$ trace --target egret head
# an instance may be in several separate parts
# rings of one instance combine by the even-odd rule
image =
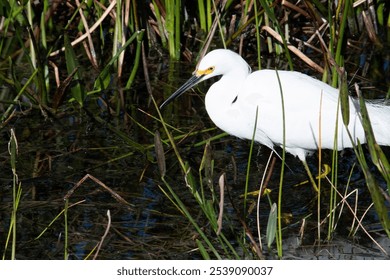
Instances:
[[[202,76],[204,80],[217,76],[226,74],[237,70],[246,72],[246,74],[251,71],[249,66],[241,56],[234,52],[229,50],[223,49],[217,49],[208,53],[199,63],[196,70],[195,69],[194,75],[198,76]]]
[[[160,109],[169,104],[172,100],[181,95],[186,91],[203,81],[216,76],[224,75],[233,70],[238,69],[250,72],[250,68],[243,58],[232,51],[223,49],[218,49],[210,52],[206,55],[204,57],[199,63],[191,78],[186,82],[164,102],[160,105]]]

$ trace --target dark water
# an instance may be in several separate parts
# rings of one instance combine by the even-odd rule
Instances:
[[[132,91],[124,93],[127,98],[127,117],[123,112],[115,118],[100,108],[98,100],[91,98],[86,107],[106,122],[99,123],[83,110],[69,107],[55,117],[44,118],[38,110],[30,112],[19,111],[8,126],[1,131],[0,222],[0,252],[4,250],[8,234],[12,205],[12,174],[7,146],[12,126],[15,130],[19,147],[17,170],[22,189],[21,201],[17,213],[16,259],[64,259],[65,220],[63,214],[56,218],[65,207],[64,197],[87,173],[101,181],[107,189],[90,179],[80,185],[69,198],[68,221],[68,250],[70,259],[92,259],[107,227],[109,209],[111,222],[110,227],[98,254],[98,259],[202,259],[195,242],[197,234],[193,227],[164,194],[158,186],[164,186],[160,179],[153,147],[153,135],[135,123],[140,123],[151,131],[162,130],[159,123],[138,109],[157,116],[143,83],[139,81]],[[336,229],[330,241],[326,240],[330,185],[323,180],[323,193],[321,197],[321,243],[317,239],[317,198],[310,185],[293,186],[307,179],[303,168],[298,159],[288,156],[283,191],[283,212],[284,216],[283,243],[284,256],[288,259],[384,259],[388,258],[361,228],[351,237],[351,228],[356,226],[350,209],[346,206],[337,208],[338,217]],[[214,162],[214,185],[222,171],[226,173],[230,199],[226,198],[225,215],[230,222],[224,231],[243,258],[257,258],[250,249],[241,250],[236,241],[245,238],[235,207],[243,211],[243,194],[250,142],[227,136],[211,142]],[[371,237],[390,254],[390,243],[383,231],[372,208],[365,213],[372,202],[352,151],[346,151],[340,154],[339,175],[339,191],[344,194],[345,186],[349,186],[347,192],[356,191],[347,201],[354,207],[356,198],[358,216]],[[214,126],[208,118],[203,105],[203,97],[190,93],[163,112],[167,122],[184,131],[200,131]],[[167,179],[210,238],[216,242],[215,236],[185,184],[183,175],[172,150],[167,149]],[[161,63],[153,72],[152,79],[153,92],[159,102],[170,93],[185,79],[181,65],[175,65],[173,70]],[[216,129],[186,137],[177,143],[182,156],[196,173],[199,168],[205,145],[196,146],[199,142],[221,133]],[[250,171],[249,192],[258,189],[270,152],[266,147],[255,146],[255,154]],[[281,161],[277,160],[268,186],[271,190],[271,200],[277,201]],[[265,244],[265,231],[270,206],[264,197],[260,206],[260,216],[262,240]],[[109,125],[126,134],[130,139],[147,147],[144,152],[139,151],[112,131]],[[254,209],[248,216],[247,224],[257,241],[256,214]],[[264,245],[265,258],[276,259],[276,248],[274,244],[269,251]],[[308,162],[315,173],[317,157],[313,156]],[[251,197],[248,202],[248,209],[256,205],[258,197]],[[331,163],[331,153],[324,152],[324,161]],[[127,201],[128,205],[120,202],[108,189]],[[10,258],[10,243],[4,256]],[[199,89],[207,90],[206,84]],[[186,68],[185,73],[193,71]]]

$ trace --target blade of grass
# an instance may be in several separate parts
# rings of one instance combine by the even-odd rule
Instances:
[[[83,87],[81,83],[80,82],[81,79],[80,68],[78,60],[73,48],[70,43],[69,37],[65,32],[64,38],[65,52],[65,56],[68,75],[71,75],[75,68],[79,70],[74,74],[74,78],[77,82],[75,86],[71,87],[71,90],[72,96],[82,107],[84,102],[85,96],[85,92]]]
[[[13,204],[11,215],[10,224],[3,254],[3,260],[5,259],[8,246],[10,240],[12,237],[11,254],[11,260],[16,260],[16,249],[17,217],[17,212],[20,202],[22,189],[21,188],[21,183],[18,182],[18,176],[16,171],[16,167],[18,150],[18,143],[15,132],[12,128],[9,134],[11,134],[9,143],[8,144],[8,151],[10,155],[10,159],[13,176]]]
[[[266,231],[266,236],[267,244],[268,248],[271,248],[271,246],[275,238],[277,230],[277,222],[278,218],[277,209],[277,204],[275,203],[273,203],[271,207],[269,215],[268,220]]]
[[[144,31],[142,29],[141,31],[135,32],[126,42],[117,52],[115,56],[113,56],[110,60],[105,66],[96,79],[94,85],[94,92],[99,92],[102,90],[107,89],[111,81],[110,69],[113,65],[122,51],[124,51],[133,41],[137,39],[137,36],[139,33]]]
[[[277,202],[278,208],[278,230],[277,237],[276,241],[278,254],[279,258],[282,258],[283,254],[282,241],[282,212],[281,208],[282,202],[282,193],[284,177],[285,160],[286,156],[286,134],[285,119],[284,102],[283,91],[278,71],[276,71],[276,73],[279,85],[281,98],[282,113],[283,127],[283,141],[282,146],[283,144],[282,155],[282,161],[280,175],[279,189],[278,196],[278,204]]]
[[[126,90],[130,89],[133,82],[135,78],[137,71],[139,67],[139,63],[141,58],[141,51],[142,43],[144,32],[144,30],[140,30],[142,31],[137,32],[137,37],[136,35],[137,40],[136,51],[136,55],[135,55],[133,68],[130,75],[125,87]]]
[[[364,155],[361,145],[359,143],[358,148],[358,154],[357,154],[359,161],[361,167],[366,180],[366,184],[370,193],[371,197],[373,201],[376,212],[384,230],[390,239],[390,220],[388,214],[388,210],[386,206],[384,198],[380,190],[380,187],[376,179],[369,170],[369,168]]]
[[[125,42],[123,31],[122,12],[122,0],[117,0],[114,29],[113,44],[113,48],[112,57],[114,57],[118,56],[118,59],[114,62],[114,67],[117,72],[118,77],[121,77],[122,72],[122,68],[124,57],[125,50],[121,51],[118,55],[118,52],[121,47]]]
[[[258,114],[258,107],[256,107],[256,110],[255,119],[252,137],[249,153],[248,158],[247,165],[246,178],[244,192],[244,210],[243,212],[246,217],[247,214],[247,197],[249,184],[250,170],[252,156],[255,139],[256,132],[257,128]]]
[[[64,214],[64,260],[68,260],[69,256],[68,251],[68,209],[69,199],[65,199]]]
[[[377,143],[374,135],[370,120],[364,100],[360,91],[357,84],[355,84],[356,90],[358,94],[361,112],[363,126],[365,133],[370,154],[373,162],[376,166],[386,181],[389,193],[390,193],[390,166],[389,162],[386,157],[381,148]]]
[[[372,160],[386,181],[388,189],[390,185],[390,166],[388,161],[380,146],[376,143],[373,131],[363,97],[357,84],[354,85],[359,98],[361,112],[362,122],[366,137],[368,147]],[[381,192],[380,187],[377,181],[370,171],[360,144],[358,144],[357,154],[363,173],[365,176],[367,185],[377,213],[383,227],[389,238],[390,238],[390,221],[387,208],[385,202],[385,200]]]

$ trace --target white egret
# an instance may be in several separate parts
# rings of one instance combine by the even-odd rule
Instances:
[[[285,132],[285,151],[297,157],[303,162],[311,180],[315,184],[306,163],[306,156],[319,148],[340,150],[354,146],[351,141],[365,143],[365,135],[362,125],[358,101],[350,97],[349,101],[350,113],[350,122],[348,128],[352,136],[351,140],[343,123],[341,113],[338,107],[339,91],[327,84],[302,73],[290,71],[261,70],[252,72],[250,67],[242,57],[230,50],[218,49],[208,53],[199,63],[191,78],[166,100],[160,107],[161,108],[200,82],[216,76],[223,76],[210,87],[205,98],[206,109],[211,119],[220,129],[239,138],[252,139],[255,125],[256,112],[258,108],[257,122],[254,140],[274,150],[274,146],[283,146],[283,136]],[[366,105],[376,140],[379,145],[390,145],[390,106],[367,102]],[[283,133],[283,117],[282,94],[283,98],[285,119],[284,123],[285,131]],[[335,133],[337,133],[337,143],[335,147]]]

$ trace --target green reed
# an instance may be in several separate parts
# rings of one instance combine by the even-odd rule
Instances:
[[[293,65],[291,57],[287,44],[286,36],[283,34],[281,26],[275,14],[272,1],[268,0],[259,0],[261,5],[265,11],[266,16],[265,18],[265,22],[267,26],[271,23],[268,21],[268,17],[269,18],[275,26],[278,33],[281,36],[283,44],[283,49],[285,53],[286,58],[288,62],[290,70],[294,69],[293,68]],[[276,46],[276,54],[280,54],[281,50],[279,46],[277,44]],[[271,53],[272,51],[272,44],[269,39],[268,42],[268,46]]]
[[[114,26],[113,42],[113,46],[112,57],[116,57],[121,46],[125,43],[124,40],[124,27],[122,18],[124,17],[123,12],[122,5],[123,7],[122,0],[117,0],[116,11],[115,21]],[[118,59],[114,62],[114,67],[117,72],[119,77],[121,76],[124,57],[124,51],[119,53]]]
[[[336,64],[339,68],[344,66],[344,57],[342,53],[342,49],[345,42],[345,38],[344,36],[346,31],[348,18],[352,15],[349,14],[352,8],[352,4],[351,0],[346,0],[344,1],[340,1],[336,11],[329,9],[330,15],[329,13],[329,18],[331,29],[330,44],[329,48],[331,51],[331,55],[333,55],[335,59]],[[332,67],[332,86],[336,87],[341,85],[337,84],[339,79],[337,72],[337,67]],[[337,43],[335,52],[333,52],[333,44]],[[334,12],[337,18],[333,19]],[[339,15],[343,14],[342,15],[341,22]]]
[[[10,225],[8,231],[7,237],[5,242],[5,246],[2,258],[3,260],[6,259],[6,255],[9,243],[11,243],[11,251],[10,260],[16,260],[17,230],[17,212],[20,204],[21,196],[22,191],[21,184],[18,179],[16,168],[18,149],[18,144],[17,139],[15,133],[13,129],[11,129],[11,133],[10,140],[8,144],[9,148],[10,160],[11,167],[13,175],[12,186],[13,199],[11,216],[10,219]]]
[[[260,71],[262,67],[261,64],[261,43],[260,28],[260,24],[262,23],[262,19],[264,18],[260,17],[260,16],[258,12],[257,1],[254,1],[255,22],[256,37],[257,49],[258,64],[258,68]]]
[[[166,177],[165,156],[163,146],[158,132],[155,133],[155,147],[156,157],[161,176],[161,179],[166,188],[160,187],[161,190],[183,215],[187,218],[201,238],[195,241],[201,254],[205,259],[216,258],[216,259],[227,258],[239,259],[240,257],[227,238],[221,231],[220,227],[222,226],[218,220],[215,208],[216,200],[216,193],[212,184],[213,178],[213,165],[210,152],[210,146],[206,144],[202,160],[199,169],[199,183],[198,183],[187,162],[183,160],[173,137],[168,129],[167,125],[158,108],[152,96],[153,103],[155,104],[162,125],[165,133],[168,137],[171,148],[173,149],[177,160],[181,168],[187,188],[189,189],[201,212],[208,222],[213,232],[216,233],[216,242],[210,239],[203,228],[193,216],[190,211],[180,198],[168,181]],[[208,189],[211,193],[211,200],[205,196],[206,190],[203,181],[202,172],[205,173]],[[217,246],[222,250],[223,255],[217,250]],[[224,188],[223,183],[221,183],[220,188]],[[200,185],[200,191],[197,190]]]
[[[179,0],[169,1],[171,0],[153,0],[153,4],[156,15],[156,19],[158,23],[160,32],[160,37],[164,46],[167,42],[169,54],[171,58],[176,60],[180,58],[181,42],[181,35],[182,27],[181,23],[182,19],[182,10],[181,1]],[[161,17],[164,18],[165,23],[161,22]]]
[[[64,260],[68,260],[69,256],[68,249],[68,243],[69,239],[68,232],[68,218],[69,200],[67,199],[65,199],[65,204],[63,213],[64,215]]]
[[[339,99],[337,104],[335,129],[334,140],[334,149],[332,153],[331,181],[331,185],[336,188],[331,187],[329,194],[329,205],[328,218],[329,216],[328,226],[327,239],[330,240],[335,229],[336,219],[336,207],[338,202],[336,189],[338,185],[338,145],[337,147],[338,139],[338,135],[339,125],[341,125],[339,121],[339,113],[341,110],[342,121],[344,126],[348,127],[349,121],[349,96],[347,82],[347,76],[345,72],[340,72],[338,75],[339,81],[338,80],[339,89]],[[321,166],[319,164],[319,169]]]
[[[277,250],[279,258],[283,257],[282,246],[282,192],[284,184],[284,172],[285,168],[286,150],[285,151],[286,143],[286,137],[285,116],[285,112],[284,101],[283,90],[279,76],[278,71],[276,71],[276,73],[279,85],[281,99],[282,113],[283,132],[282,153],[281,159],[282,159],[280,175],[279,186],[278,196],[277,211],[277,237],[276,242],[277,246]]]
[[[139,65],[141,58],[141,52],[142,44],[143,40],[144,30],[142,30],[135,33],[137,35],[136,38],[136,52],[134,60],[134,64],[130,75],[126,84],[125,89],[130,89],[133,83],[138,72]]]
[[[212,5],[212,0],[206,0],[206,4],[204,0],[198,0],[199,21],[200,27],[203,32],[208,33],[210,30],[212,23],[212,11],[211,13]]]
[[[81,75],[80,70],[81,72],[80,64],[78,61],[76,54],[70,42],[69,36],[66,33],[64,37],[65,52],[65,56],[68,75],[72,75],[70,74],[74,71],[76,71],[74,76],[77,81],[81,81]],[[81,83],[77,82],[76,85],[71,88],[72,97],[82,106],[84,102],[85,96],[86,96],[84,88]]]
[[[363,122],[363,127],[366,135],[367,143],[372,162],[375,164],[378,170],[387,184],[388,193],[390,194],[390,165],[388,160],[380,147],[376,142],[375,139],[363,97],[357,88],[360,106]],[[360,144],[357,149],[355,149],[359,162],[366,179],[366,183],[380,221],[389,238],[390,238],[390,219],[389,217],[385,199],[380,187],[376,179],[372,174],[362,152]]]

